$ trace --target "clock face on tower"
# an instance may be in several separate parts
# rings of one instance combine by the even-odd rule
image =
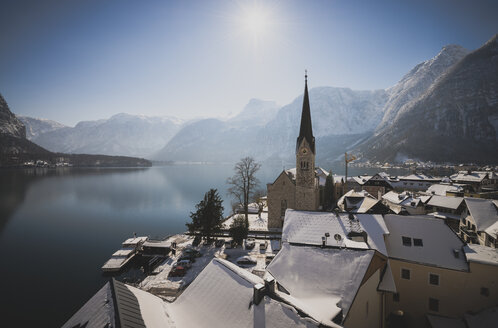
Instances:
[[[306,149],[302,149],[302,153],[305,154],[307,153],[307,150]]]

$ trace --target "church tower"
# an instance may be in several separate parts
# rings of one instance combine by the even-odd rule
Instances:
[[[315,172],[315,139],[313,135],[307,81],[307,74],[305,74],[305,87],[303,101],[300,129],[296,144],[296,204],[295,206],[297,210],[308,210],[312,211],[318,209],[318,184]]]

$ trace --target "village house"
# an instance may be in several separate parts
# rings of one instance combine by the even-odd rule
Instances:
[[[441,196],[433,195],[429,200],[426,205],[426,212],[432,215],[437,218],[442,219],[456,232],[458,233],[461,216],[465,209],[466,205],[463,197],[459,197]]]
[[[344,212],[355,213],[383,214],[391,213],[390,209],[379,200],[371,195],[367,192],[363,190],[364,191],[357,192],[353,190],[350,190],[338,200],[337,205],[339,209]]]
[[[398,193],[394,191],[391,191],[386,194],[382,196],[383,202],[388,207],[396,214],[401,214],[418,215],[425,214],[425,205],[422,199],[418,197],[415,197],[411,192],[406,192]]]
[[[498,247],[498,201],[483,199],[466,197],[464,200],[466,204],[459,227],[459,234],[463,240],[470,244],[479,244],[485,246],[496,248]]]
[[[267,274],[274,279],[284,299],[292,298],[294,302],[301,305],[300,309],[309,315],[323,326],[330,326],[337,324],[346,327],[381,327],[385,324],[383,314],[383,303],[384,295],[396,292],[392,276],[387,267],[387,254],[383,236],[387,232],[381,215],[357,214],[338,214],[327,212],[319,212],[299,211],[287,209],[282,232],[282,248],[267,268]]]
[[[450,183],[445,183],[441,182],[443,183],[435,184],[431,185],[426,191],[425,193],[428,195],[449,196],[458,196],[463,197],[464,195],[464,186],[466,185]]]
[[[490,191],[494,190],[498,188],[498,175],[492,171],[472,171],[460,171],[450,177],[452,181],[460,184],[464,184],[472,187],[472,191],[477,192],[486,191]]]
[[[406,190],[415,191],[423,191],[430,187],[433,183],[434,184],[441,182],[441,178],[435,177],[421,173],[412,174],[405,176],[401,176],[393,178],[390,178],[390,182],[393,187],[397,190],[402,190],[402,191]]]
[[[386,236],[386,246],[397,292],[390,298],[386,298],[386,310],[390,315],[392,321],[396,321],[404,327],[424,327],[427,322],[427,315],[436,315],[454,318],[462,318],[466,312],[476,312],[496,305],[498,301],[498,254],[494,249],[481,247],[477,248],[473,245],[466,246],[458,237],[442,220],[421,216],[407,216],[387,215],[383,218],[389,232]]]

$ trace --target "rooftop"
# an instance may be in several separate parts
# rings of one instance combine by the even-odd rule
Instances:
[[[456,210],[460,205],[463,201],[465,199],[461,197],[457,197],[443,196],[433,195],[429,201],[428,201],[427,205],[432,206],[440,207],[449,209]]]
[[[466,197],[465,201],[470,214],[474,220],[478,231],[485,231],[491,235],[496,236],[498,231],[498,225],[495,224],[498,222],[498,211],[493,201],[485,199]]]
[[[310,315],[322,324],[335,325],[332,321],[342,310],[343,318],[347,315],[353,301],[374,255],[374,250],[366,250],[360,251],[348,249],[322,248],[310,246],[296,246],[284,243],[281,250],[267,268],[271,275],[295,298],[305,304]]]
[[[458,237],[441,219],[437,219],[427,216],[409,216],[385,215],[384,219],[389,232],[385,239],[388,254],[390,258],[398,259],[421,264],[450,269],[464,271],[468,270],[468,265],[462,253],[463,242]],[[416,245],[415,239],[419,240]],[[406,246],[404,243],[405,238]]]
[[[469,244],[464,247],[464,251],[468,261],[478,263],[485,264],[494,265],[498,266],[498,249],[493,248],[480,245],[473,244]]]

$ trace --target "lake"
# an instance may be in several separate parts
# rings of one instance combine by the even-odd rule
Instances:
[[[5,169],[0,171],[0,247],[2,294],[0,307],[2,322],[17,327],[59,327],[73,315],[108,279],[101,274],[101,267],[122,242],[134,234],[161,237],[186,231],[185,223],[189,221],[189,214],[210,188],[217,188],[224,202],[226,216],[231,210],[230,199],[226,192],[226,179],[233,174],[233,165],[172,165],[147,168],[118,168]],[[258,173],[261,188],[266,189],[266,183],[274,181],[283,167],[263,166]],[[358,172],[351,168],[351,174],[365,173],[365,168]]]

